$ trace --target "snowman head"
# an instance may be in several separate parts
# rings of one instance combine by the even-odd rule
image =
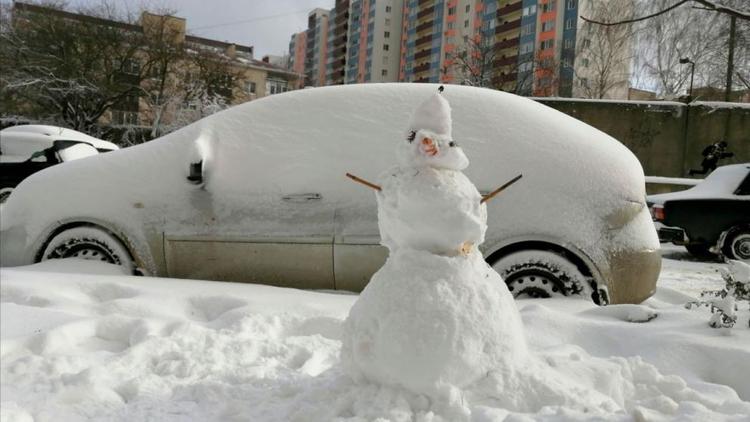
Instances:
[[[462,150],[452,138],[451,133],[452,122],[450,105],[441,94],[443,87],[441,86],[438,92],[434,94],[419,106],[412,117],[409,126],[409,130],[405,141],[400,142],[398,149],[398,158],[402,166],[417,167],[427,167],[457,170],[463,170],[469,165],[468,159]]]

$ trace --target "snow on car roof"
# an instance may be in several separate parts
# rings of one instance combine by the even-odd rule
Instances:
[[[692,188],[681,191],[669,193],[653,195],[649,196],[649,201],[654,202],[661,203],[668,200],[709,198],[714,199],[742,199],[733,193],[744,179],[750,172],[750,163],[728,165],[719,167],[715,170],[701,182]]]
[[[98,149],[115,150],[120,148],[113,143],[96,138],[81,132],[66,128],[48,125],[19,125],[9,127],[0,131],[0,141],[5,140],[5,141],[19,139],[29,140],[34,138],[30,134],[42,135],[36,138],[47,142],[49,147],[52,141],[61,140],[68,140],[86,142]]]

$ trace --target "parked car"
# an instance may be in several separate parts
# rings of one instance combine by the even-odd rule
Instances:
[[[19,183],[30,175],[43,169],[63,162],[118,149],[115,144],[95,138],[73,130],[59,127],[43,125],[25,125],[9,127],[0,131],[0,203],[4,202]]]
[[[405,130],[412,111],[438,87],[430,84],[361,84],[294,91],[246,103],[216,114],[146,144],[44,170],[24,180],[4,207],[2,265],[22,265],[58,257],[88,257],[135,267],[139,271],[158,276],[265,283],[298,288],[361,290],[387,257],[387,250],[380,245],[374,192],[345,178],[346,171],[371,180],[395,164],[396,143],[407,142]],[[498,91],[462,86],[448,86],[444,93],[453,108],[454,136],[472,161],[466,173],[480,190],[489,191],[522,172],[524,178],[488,204],[488,230],[482,250],[488,262],[502,274],[514,294],[534,296],[585,294],[600,303],[640,302],[653,294],[661,263],[658,240],[646,205],[643,169],[634,155],[615,139],[579,121],[534,101]]]
[[[662,224],[658,231],[660,241],[685,246],[690,253],[699,257],[707,257],[719,255],[732,259],[750,260],[750,163],[719,167],[698,185],[683,191],[648,196],[648,203],[655,221]]]

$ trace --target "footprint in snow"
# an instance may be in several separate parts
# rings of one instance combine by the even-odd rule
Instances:
[[[191,306],[187,314],[191,319],[210,322],[215,320],[227,312],[247,305],[248,303],[242,300],[236,298],[225,296],[201,296],[194,297],[189,300]]]
[[[120,299],[126,299],[138,296],[140,293],[137,289],[113,283],[97,283],[95,284],[85,284],[81,285],[81,290],[87,295],[97,302],[105,302]]]
[[[609,317],[623,321],[634,323],[643,323],[648,322],[658,317],[658,313],[654,310],[648,307],[642,305],[628,304],[621,304],[617,305],[608,305],[594,308],[581,312],[581,314]]]

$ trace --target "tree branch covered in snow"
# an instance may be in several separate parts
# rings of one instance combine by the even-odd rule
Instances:
[[[720,290],[702,292],[699,300],[689,302],[684,306],[688,309],[695,307],[705,306],[710,308],[712,314],[708,324],[713,328],[731,328],[737,323],[737,301],[741,301],[750,302],[750,265],[744,263],[739,261],[730,261],[728,270],[722,269],[721,274],[725,282],[725,287]],[[750,319],[747,324],[750,326]]]

